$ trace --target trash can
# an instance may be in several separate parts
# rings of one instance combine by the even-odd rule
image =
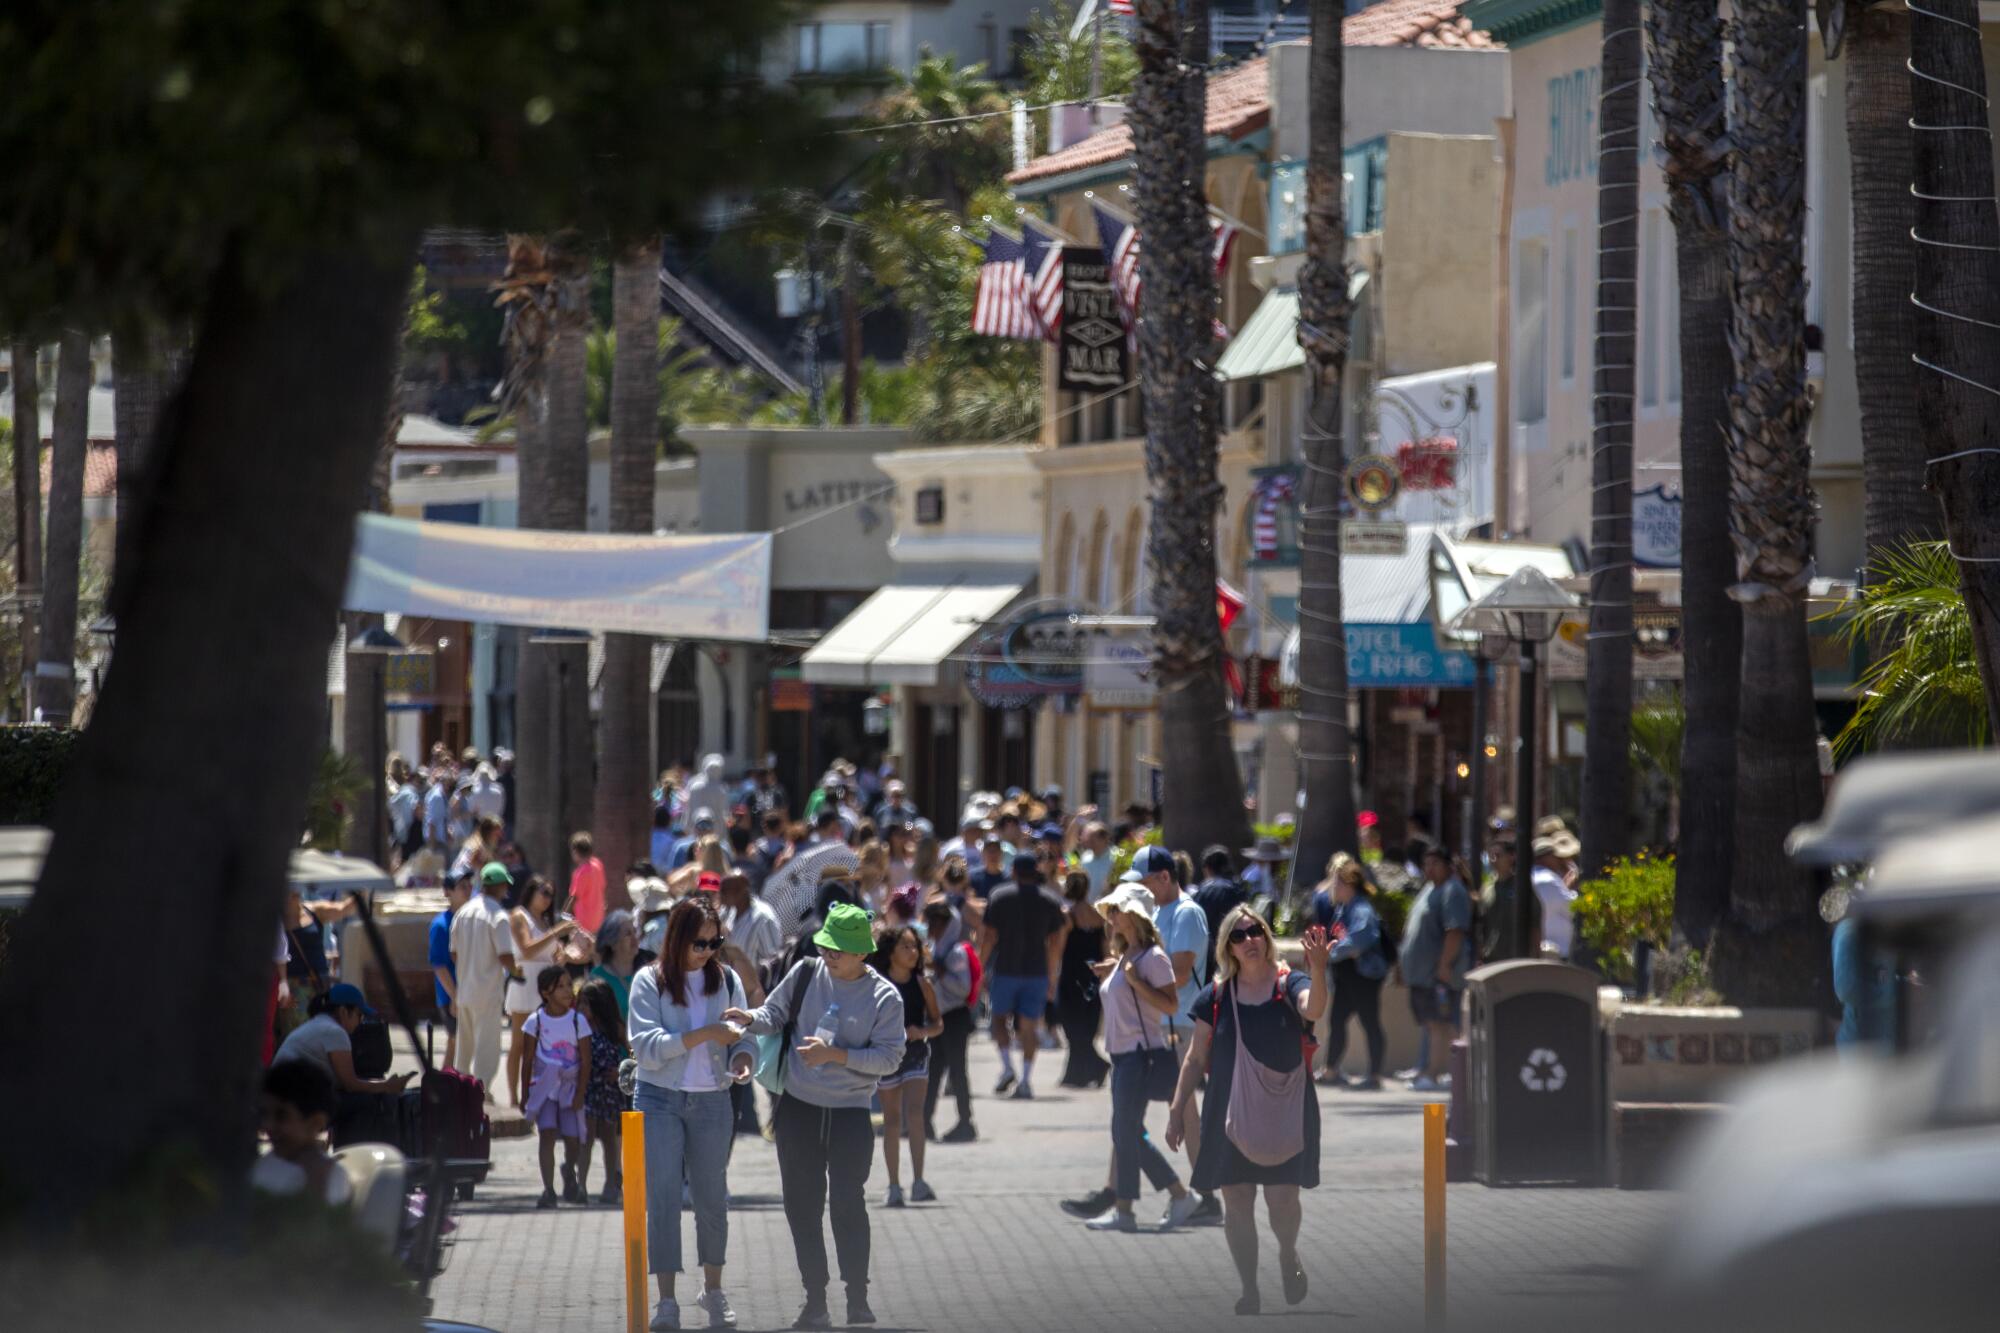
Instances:
[[[1473,1175],[1485,1184],[1599,1184],[1603,1160],[1603,1086],[1597,1012],[1597,978],[1588,971],[1558,963],[1516,959],[1475,969],[1467,978],[1466,1006],[1472,1100]]]

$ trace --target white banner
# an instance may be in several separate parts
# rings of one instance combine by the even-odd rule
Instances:
[[[761,641],[767,637],[772,536],[768,533],[650,536],[516,530],[364,514],[358,520],[353,562],[344,603],[346,609],[536,627],[639,633],[664,637]]]

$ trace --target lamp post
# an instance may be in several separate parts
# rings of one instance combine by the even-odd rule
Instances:
[[[567,713],[570,654],[562,650],[590,644],[591,634],[585,629],[541,628],[531,631],[528,643],[557,649],[549,655],[555,671],[555,688],[552,692],[548,718],[549,735],[548,758],[554,770],[552,776],[555,787],[551,833],[553,847],[535,849],[536,858],[547,856],[547,860],[538,860],[553,884],[559,883],[568,853],[568,840],[573,830],[565,823],[569,814],[571,757],[568,748],[568,722]]]
[[[1535,694],[1538,648],[1554,636],[1563,618],[1581,607],[1580,599],[1557,586],[1543,571],[1526,565],[1459,613],[1450,624],[1454,634],[1490,636],[1513,642],[1519,649],[1520,693],[1517,745],[1517,779],[1516,890],[1507,935],[1511,957],[1530,957],[1532,876],[1532,846],[1523,844],[1534,823],[1534,794],[1536,749]]]

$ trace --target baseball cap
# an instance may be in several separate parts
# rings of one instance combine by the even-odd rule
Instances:
[[[1023,852],[1015,855],[1012,860],[1011,865],[1014,875],[1018,878],[1023,875],[1034,876],[1037,872],[1038,862],[1032,853]]]
[[[358,1009],[368,1018],[377,1018],[377,1011],[366,1003],[363,993],[359,987],[351,983],[337,983],[326,992],[326,1002],[329,1008],[353,1007]]]
[[[717,821],[713,813],[706,809],[702,809],[693,820],[693,827],[698,828],[706,827],[711,829],[716,826]]]
[[[719,893],[722,885],[722,876],[714,872],[702,872],[697,878],[697,888],[698,892]]]
[[[1052,822],[1043,825],[1036,831],[1035,838],[1042,841],[1062,841],[1064,837],[1063,827]]]
[[[514,883],[512,875],[506,866],[499,862],[489,862],[480,871],[480,882],[483,887],[500,886],[512,887]]]
[[[1175,868],[1172,854],[1165,847],[1155,844],[1142,847],[1135,855],[1132,862],[1132,869],[1142,877],[1161,872],[1173,873]]]
[[[1357,817],[1357,825],[1362,829],[1376,827],[1379,823],[1379,815],[1374,810],[1362,810]]]

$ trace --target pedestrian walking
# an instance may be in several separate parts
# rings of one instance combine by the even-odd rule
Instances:
[[[870,1108],[879,1080],[900,1067],[906,1041],[903,1003],[895,987],[867,966],[875,946],[866,911],[850,903],[833,903],[813,939],[819,956],[798,962],[756,1011],[733,1009],[722,1016],[761,1037],[775,1036],[772,1080],[782,1089],[773,1117],[784,1205],[806,1298],[794,1328],[831,1328],[826,1292],[829,1277],[823,1224],[830,1215],[847,1303],[847,1324],[876,1322],[867,1296],[871,1235],[864,1193],[874,1154]]]
[[[1164,1019],[1179,1009],[1172,962],[1161,947],[1154,923],[1156,906],[1149,891],[1136,883],[1121,886],[1099,904],[1111,942],[1111,956],[1098,964],[1104,1003],[1106,1048],[1111,1057],[1112,1206],[1085,1224],[1092,1230],[1135,1231],[1137,1225],[1134,1213],[1141,1174],[1156,1188],[1170,1194],[1169,1207],[1159,1223],[1164,1230],[1181,1225],[1193,1213],[1197,1202],[1145,1131],[1146,1104],[1169,1099],[1179,1070],[1164,1031]]]
[[[532,1059],[523,1061],[518,1100],[528,1121],[539,1129],[539,1157],[544,1190],[536,1206],[544,1210],[557,1207],[555,1149],[559,1138],[564,1148],[562,1201],[584,1203],[578,1172],[586,1130],[584,1111],[590,1065],[591,1027],[574,1005],[574,989],[566,971],[548,968],[537,979],[540,1007],[527,1017],[521,1032],[522,1039],[533,1044]]]
[[[721,1284],[728,1237],[726,1168],[733,1139],[734,1112],[729,1088],[749,1076],[755,1054],[737,1019],[746,998],[739,978],[719,961],[724,936],[712,895],[696,894],[677,903],[669,914],[659,959],[634,977],[627,1034],[637,1063],[636,1109],[644,1114],[649,1261],[659,1291],[651,1329],[680,1328],[675,1282],[682,1265],[683,1181],[695,1213],[697,1257],[703,1268],[703,1290],[697,1302],[712,1328],[735,1324],[736,1317]]]
[[[455,1010],[459,1028],[457,1054],[469,1063],[469,1072],[484,1085],[486,1099],[497,1101],[494,1080],[499,1070],[506,984],[516,971],[515,945],[509,914],[502,901],[514,885],[506,866],[492,862],[479,871],[480,891],[455,913],[449,933],[450,954],[457,987]]]
[[[1184,880],[1173,857],[1163,846],[1141,846],[1127,874],[1150,890],[1156,905],[1155,925],[1163,948],[1174,965],[1176,988],[1182,1004],[1168,1020],[1168,1035],[1178,1057],[1184,1060],[1192,1042],[1195,1023],[1195,1003],[1214,952],[1204,911],[1184,890]],[[1205,1146],[1199,1133],[1201,1107],[1197,1098],[1175,1103],[1174,1112],[1182,1118],[1180,1133],[1189,1143],[1188,1152],[1191,1168],[1197,1168]],[[1196,1185],[1203,1197],[1188,1221],[1197,1225],[1214,1225],[1222,1222],[1222,1205],[1210,1188]]]
[[[614,986],[594,976],[578,989],[578,1006],[593,1031],[585,1103],[586,1133],[578,1175],[579,1184],[586,1196],[593,1149],[601,1145],[603,1153],[603,1182],[599,1203],[616,1204],[622,1199],[622,1115],[629,1103],[619,1084],[618,1073],[623,1062],[630,1054],[622,1015]]]
[[[1319,897],[1326,897],[1326,932],[1331,942],[1330,959],[1331,1010],[1329,1034],[1324,1055],[1325,1082],[1359,1091],[1379,1091],[1386,1040],[1379,1013],[1380,996],[1390,962],[1382,944],[1382,927],[1372,900],[1372,890],[1359,863],[1341,851],[1329,861],[1329,882],[1315,895],[1316,918]],[[1360,1022],[1368,1052],[1368,1071],[1365,1078],[1348,1083],[1341,1072],[1350,1018]]]
[[[508,1082],[510,1093],[520,1084],[525,1049],[524,1036],[525,1025],[540,1003],[539,977],[555,964],[557,950],[574,930],[574,924],[558,919],[553,885],[536,875],[523,884],[508,915],[516,966],[506,988],[506,1010],[514,1035],[508,1051]]]
[[[988,898],[983,920],[980,952],[992,1007],[992,1030],[1003,1068],[994,1093],[1025,1100],[1033,1098],[1032,1077],[1040,1027],[1044,1019],[1054,978],[1059,974],[1066,910],[1061,900],[1045,887],[1034,853],[1020,853],[1012,859],[1012,879],[996,887]],[[1017,1038],[1022,1058],[1017,1082],[1009,1036]]]
[[[1068,1052],[1061,1084],[1066,1087],[1102,1086],[1112,1066],[1097,1053],[1095,1041],[1103,1015],[1097,967],[1105,957],[1106,932],[1104,919],[1090,901],[1091,879],[1083,870],[1071,870],[1064,876],[1063,891],[1068,920],[1055,1001]]]
[[[595,855],[592,834],[578,831],[570,840],[569,846],[572,862],[569,896],[570,911],[582,929],[594,935],[600,927],[607,909],[606,896],[606,871],[601,859]]]
[[[1189,1105],[1204,1074],[1211,1081],[1199,1127],[1203,1147],[1192,1172],[1195,1187],[1221,1191],[1227,1241],[1243,1289],[1235,1313],[1248,1316],[1261,1312],[1255,1206],[1260,1187],[1278,1246],[1283,1292],[1287,1304],[1297,1305],[1307,1294],[1307,1277],[1296,1250],[1301,1220],[1300,1191],[1319,1184],[1319,1112],[1311,1087],[1308,1051],[1312,1027],[1327,1006],[1325,979],[1329,942],[1317,926],[1303,936],[1307,969],[1297,973],[1280,969],[1270,928],[1262,916],[1245,905],[1230,912],[1216,950],[1216,980],[1195,998],[1195,1031],[1175,1092],[1176,1108]],[[1181,1146],[1183,1120],[1173,1117],[1165,1130],[1169,1150]]]
[[[1472,914],[1469,888],[1453,874],[1450,857],[1442,848],[1426,846],[1422,854],[1423,886],[1410,908],[1403,931],[1398,966],[1409,993],[1412,1015],[1429,1037],[1421,1067],[1409,1085],[1412,1091],[1435,1092],[1446,1088],[1445,1066],[1458,1023],[1459,1000],[1473,952],[1471,937]]]
[[[924,1118],[928,1139],[953,1144],[972,1142],[977,1136],[973,1121],[970,1078],[967,1065],[969,1041],[976,1027],[973,1008],[977,1001],[976,955],[965,935],[963,924],[948,897],[941,893],[924,903],[922,912],[927,932],[933,982],[942,1017],[940,1034],[933,1043],[933,1070],[925,1091]],[[935,1126],[935,1109],[948,1080],[958,1110],[958,1124],[940,1137]]]
[[[931,1202],[936,1196],[924,1177],[926,1130],[923,1114],[930,1076],[930,1043],[943,1029],[936,993],[924,970],[925,957],[922,934],[912,925],[879,928],[870,967],[893,985],[903,1003],[906,1043],[901,1063],[878,1084],[883,1118],[883,1155],[888,1178],[885,1207],[904,1207],[905,1200],[900,1181],[900,1141],[906,1132],[909,1138],[912,1178],[910,1201]]]

